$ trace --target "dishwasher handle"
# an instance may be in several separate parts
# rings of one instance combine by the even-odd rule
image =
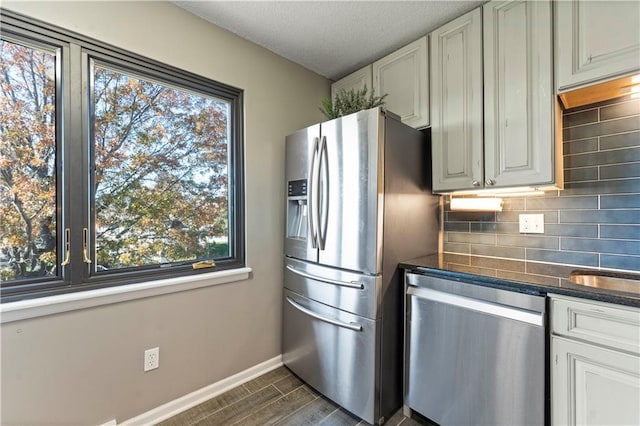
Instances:
[[[431,289],[408,286],[407,290],[407,294],[416,298],[445,304],[461,308],[510,319],[542,327],[544,324],[544,313],[519,309],[516,308],[458,295]]]

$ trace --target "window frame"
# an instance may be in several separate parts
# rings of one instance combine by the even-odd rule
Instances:
[[[0,8],[1,34],[11,41],[38,46],[56,46],[60,52],[56,57],[56,155],[57,215],[56,222],[58,277],[47,277],[34,280],[22,280],[2,284],[1,301],[6,302],[136,283],[196,275],[245,267],[244,144],[243,90],[204,77],[25,16]],[[92,61],[109,66],[178,88],[220,99],[229,104],[228,141],[228,208],[229,256],[216,261],[215,268],[193,269],[190,261],[165,267],[158,266],[96,274],[91,272],[91,266],[82,261],[83,228],[89,229],[91,259],[95,258],[95,229],[91,226],[95,212],[92,187],[93,154],[91,97],[93,88]],[[70,264],[65,267],[59,266],[64,257],[64,229],[69,227],[71,234]],[[84,208],[71,208],[80,205]]]

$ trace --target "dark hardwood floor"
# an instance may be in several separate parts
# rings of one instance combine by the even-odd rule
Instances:
[[[331,426],[362,426],[367,424],[322,396],[302,382],[285,367],[280,367],[181,413],[160,423],[161,426],[219,425],[254,425],[258,426],[269,425],[310,426],[314,425]],[[384,424],[391,426],[415,426],[429,424],[418,420],[404,417],[400,410]]]

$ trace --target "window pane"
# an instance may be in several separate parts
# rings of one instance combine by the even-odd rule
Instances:
[[[0,274],[3,284],[11,281],[56,275],[57,256],[56,251],[56,111],[55,75],[56,57],[53,53],[21,45],[5,40],[0,41]]]
[[[229,256],[228,175],[229,104],[225,101],[151,81],[96,65],[94,69],[93,100],[93,138],[95,162],[94,190],[96,257],[95,267],[97,272]]]

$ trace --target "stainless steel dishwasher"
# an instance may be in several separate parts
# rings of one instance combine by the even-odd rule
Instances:
[[[406,273],[407,306],[405,406],[441,425],[545,425],[546,350],[545,345],[545,295],[522,293],[413,273]]]

